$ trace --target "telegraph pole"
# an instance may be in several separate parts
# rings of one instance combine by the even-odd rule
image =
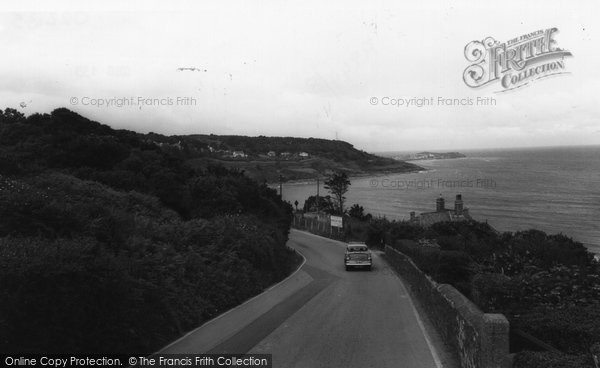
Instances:
[[[320,207],[319,190],[319,185],[320,187],[319,181],[319,177],[317,173],[317,175],[317,206],[317,210],[318,214],[320,211]]]
[[[282,199],[282,182],[283,178],[281,174],[279,176],[279,191],[280,199]]]

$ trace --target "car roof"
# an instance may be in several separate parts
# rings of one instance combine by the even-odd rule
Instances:
[[[365,243],[355,242],[353,243],[348,243],[346,248],[349,249],[360,248],[365,248],[360,250],[366,251],[369,249]]]

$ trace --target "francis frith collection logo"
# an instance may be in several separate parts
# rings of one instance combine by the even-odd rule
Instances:
[[[512,90],[526,85],[534,80],[554,75],[566,73],[564,57],[573,56],[569,51],[559,48],[553,36],[558,32],[558,28],[549,28],[544,30],[539,30],[519,36],[502,43],[491,37],[487,37],[481,41],[472,41],[465,46],[464,53],[465,57],[471,64],[464,70],[463,79],[468,87],[478,88],[498,82],[501,87],[500,91]]]

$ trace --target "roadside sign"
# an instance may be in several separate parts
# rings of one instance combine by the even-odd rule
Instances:
[[[343,217],[339,216],[331,216],[330,218],[332,228],[333,227],[343,228]]]

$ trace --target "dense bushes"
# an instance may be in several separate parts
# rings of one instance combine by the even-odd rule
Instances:
[[[516,296],[516,292],[515,285],[511,278],[501,273],[478,273],[473,276],[471,280],[471,299],[484,311],[492,313],[500,313],[516,309],[513,303],[518,304],[519,300]]]
[[[505,274],[497,273],[481,273],[472,278],[472,289],[477,296],[477,303],[487,311],[502,311],[507,314],[516,315],[525,313],[533,308],[542,308],[563,310],[575,306],[600,306],[600,276],[592,271],[576,266],[554,266],[547,270],[531,266],[527,268],[525,272],[510,277]]]
[[[584,367],[585,353],[589,359],[589,348],[600,341],[600,266],[582,244],[561,234],[549,235],[537,230],[522,231],[514,233],[498,233],[487,224],[473,221],[437,223],[426,229],[407,222],[390,222],[383,219],[371,220],[369,238],[383,237],[388,244],[411,257],[418,267],[438,282],[451,284],[471,299],[485,312],[506,314],[511,323],[511,328],[523,330],[566,354],[559,354],[522,352],[517,355],[518,367]],[[437,246],[422,245],[418,241],[429,238],[429,243]]]
[[[125,260],[114,256],[90,238],[61,239],[50,242],[39,238],[5,238],[0,241],[0,268],[1,298],[0,313],[5,321],[6,333],[2,342],[2,351],[22,352],[27,351],[35,352],[140,351],[148,342],[143,339],[156,340],[158,332],[167,336],[175,336],[173,329],[174,324],[165,310],[169,305],[152,300],[152,285],[135,280],[128,275]],[[140,315],[147,316],[148,320],[140,321]]]
[[[535,309],[521,315],[516,316],[512,319],[515,327],[529,332],[558,349],[569,354],[588,354],[593,344],[600,342],[600,309],[592,306],[576,306],[563,309]]]
[[[161,149],[145,136],[125,131],[116,131],[61,108],[51,114],[35,115],[26,118],[11,110],[0,114],[0,168],[10,168],[0,172],[0,325],[0,352],[106,352],[149,353],[210,318],[254,295],[289,273],[298,261],[296,254],[285,246],[289,229],[291,206],[281,201],[275,191],[253,182],[238,172],[213,167],[200,171],[189,169],[182,152]]]
[[[284,232],[289,226],[291,207],[284,205],[275,192],[264,185],[257,185],[240,172],[210,166],[204,170],[194,170],[188,164],[186,151],[167,146],[163,148],[154,141],[167,138],[155,134],[143,135],[128,131],[114,130],[107,126],[86,119],[62,107],[49,114],[35,114],[26,118],[10,108],[4,113],[0,110],[0,124],[0,167],[7,167],[6,174],[34,175],[50,168],[71,174],[79,178],[101,182],[115,189],[128,191],[133,190],[158,197],[164,205],[176,211],[186,219],[197,217],[206,218],[225,213],[253,213],[264,217],[268,220],[281,221],[281,228]]]
[[[154,198],[136,193],[125,193],[111,190],[97,183],[84,181],[62,174],[45,174],[25,180],[4,180],[0,194],[0,229],[4,237],[0,239],[0,319],[8,331],[0,342],[3,351],[149,352],[202,322],[254,295],[289,272],[296,255],[284,246],[286,237],[275,225],[266,224],[253,215],[221,215],[210,220],[198,219],[185,222],[175,213],[166,209]],[[25,224],[18,227],[15,218]]]
[[[462,251],[450,250],[443,250],[433,247],[421,246],[413,242],[404,240],[399,240],[392,244],[394,248],[409,256],[421,270],[429,275],[436,281],[440,283],[447,283],[453,285],[464,294],[470,295],[468,286],[472,271],[473,266],[469,255]]]
[[[513,367],[516,368],[593,368],[594,366],[590,354],[573,356],[549,352],[538,352],[526,351],[516,355]]]

